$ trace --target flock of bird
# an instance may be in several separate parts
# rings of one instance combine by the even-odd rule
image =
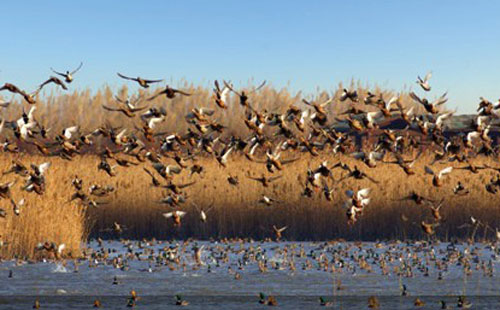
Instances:
[[[425,149],[433,151],[434,161],[425,166],[425,174],[430,174],[429,181],[434,187],[441,187],[454,169],[467,170],[474,174],[483,169],[500,171],[500,167],[474,165],[473,160],[478,155],[497,157],[497,148],[493,145],[490,132],[499,114],[500,103],[494,104],[482,97],[476,115],[467,132],[449,137],[444,135],[448,119],[454,114],[441,108],[447,100],[446,93],[432,102],[414,92],[409,96],[426,110],[425,114],[416,114],[413,107],[404,107],[398,95],[387,100],[383,96],[368,92],[362,99],[355,90],[344,89],[338,98],[333,97],[323,102],[314,102],[303,99],[305,109],[294,104],[284,108],[282,112],[255,109],[251,96],[265,85],[265,81],[256,88],[249,90],[238,90],[229,82],[214,82],[212,102],[207,102],[207,107],[195,107],[184,117],[189,126],[186,132],[159,132],[156,127],[165,121],[168,108],[153,106],[151,101],[160,96],[170,99],[194,94],[167,85],[149,98],[115,98],[117,102],[104,104],[102,108],[112,116],[114,112],[126,115],[134,129],[113,127],[108,124],[92,129],[85,129],[76,124],[54,134],[36,117],[37,95],[41,89],[51,84],[66,90],[76,74],[82,68],[83,62],[73,71],[60,72],[53,70],[60,78],[52,76],[41,84],[36,91],[29,93],[10,83],[5,83],[0,90],[20,95],[31,108],[16,120],[1,120],[0,131],[11,130],[15,138],[5,140],[0,147],[5,152],[20,152],[19,144],[31,146],[46,157],[57,156],[70,161],[83,152],[91,150],[99,155],[97,169],[111,177],[117,176],[117,170],[145,163],[144,170],[151,178],[152,185],[167,192],[161,202],[174,210],[161,214],[178,227],[187,213],[183,208],[188,199],[185,190],[197,180],[182,184],[175,181],[176,175],[187,170],[192,179],[205,170],[196,159],[203,156],[214,159],[223,170],[229,166],[232,154],[243,154],[247,160],[262,164],[268,173],[247,176],[264,187],[280,181],[282,171],[302,156],[319,156],[321,151],[335,159],[338,153],[349,155],[358,160],[359,164],[351,166],[339,160],[334,165],[324,161],[318,167],[305,170],[302,196],[309,197],[321,192],[327,200],[331,200],[335,190],[331,184],[338,184],[347,179],[369,180],[377,187],[378,181],[367,171],[379,165],[398,165],[407,176],[418,174],[413,166]],[[15,173],[25,178],[23,190],[41,195],[45,193],[45,174],[52,162],[29,166],[15,159],[10,169],[3,174]],[[242,120],[249,132],[229,135],[225,133],[226,126],[215,120],[218,112],[230,108],[229,97],[232,92],[246,112]],[[371,188],[345,190],[346,197],[344,207],[348,224],[355,224],[370,202]],[[76,175],[72,182],[75,191],[71,198],[91,207],[100,206],[99,197],[104,197],[116,189],[111,186],[92,185],[88,192],[83,189],[84,181]],[[420,222],[423,233],[433,235],[442,218],[439,212],[442,203],[413,192],[409,196],[401,198],[428,207],[433,220]],[[0,184],[0,197],[11,200],[15,216],[19,216],[24,200],[17,202],[13,199],[10,190],[16,181]],[[354,144],[353,136],[366,133],[375,137],[374,143],[362,149]],[[157,79],[134,78],[118,73],[119,78],[138,83],[144,89],[163,80]],[[396,119],[402,119],[408,126],[402,130],[381,129],[382,125]],[[430,73],[422,80],[419,76],[417,82],[425,94],[431,90]],[[346,107],[344,112],[332,117],[327,108],[335,102]],[[453,189],[455,195],[466,195],[470,193],[465,181],[457,184]],[[487,192],[496,193],[500,186],[500,176],[485,185]],[[454,162],[463,163],[458,167],[449,166],[438,171],[432,166],[436,162]],[[281,202],[275,198],[263,195],[259,202],[267,206]],[[227,181],[231,186],[238,187],[241,181],[228,170]],[[287,227],[273,227],[275,238],[279,240]],[[346,123],[350,128],[348,132],[340,132],[336,126],[340,121]],[[198,208],[201,222],[207,221],[207,209]],[[475,218],[471,217],[471,225],[482,225]],[[8,108],[11,102],[0,102],[1,108]],[[112,230],[122,231],[120,224],[116,222]],[[56,250],[49,243],[39,248]],[[343,175],[335,179],[335,170],[343,171]],[[0,208],[0,217],[6,217],[8,212]],[[408,150],[412,150],[416,156],[408,158]],[[491,228],[499,239],[499,230]]]
[[[463,290],[456,303],[458,308],[470,308],[473,304],[465,298],[466,290],[456,276],[462,274],[470,282],[493,279],[498,269],[497,264],[500,258],[500,249],[493,244],[472,246],[458,243],[439,244],[425,241],[365,243],[361,242],[271,243],[242,239],[213,241],[200,243],[189,240],[178,242],[154,240],[109,242],[98,239],[84,249],[82,258],[71,261],[64,260],[61,265],[66,272],[85,273],[99,272],[99,291],[107,289],[106,284],[113,288],[134,286],[124,305],[130,307],[139,306],[148,296],[140,297],[140,274],[160,274],[158,281],[168,280],[176,284],[191,274],[199,276],[204,273],[208,278],[218,279],[231,287],[232,280],[245,282],[246,278],[273,273],[284,277],[287,282],[292,277],[309,274],[326,275],[328,286],[333,285],[334,295],[349,296],[349,292],[357,293],[359,282],[369,276],[398,282],[398,287],[388,286],[388,291],[383,291],[385,296],[402,296],[421,309],[427,302],[426,297],[418,297],[420,288],[413,279],[425,279],[425,285],[439,285],[438,292]],[[286,290],[288,286],[259,293],[254,303],[275,306],[279,304],[278,290]],[[373,295],[368,300],[369,308],[379,309],[382,303]],[[177,293],[174,304],[180,306],[187,306],[190,301]],[[450,309],[451,296],[443,296],[440,302],[441,309]],[[334,301],[319,296],[319,306],[336,306]],[[9,279],[23,277],[21,270],[10,269]],[[93,305],[97,308],[109,306],[105,300],[96,298]],[[18,261],[14,267],[22,269],[25,262]],[[135,272],[133,276],[127,277],[127,272]],[[115,269],[113,273],[101,271]],[[316,282],[312,289],[319,289]],[[214,290],[225,288],[214,286]],[[34,303],[40,307],[39,299]],[[261,289],[267,290],[265,283]],[[225,296],[228,301],[232,296]]]
[[[474,165],[473,160],[477,155],[497,157],[497,150],[490,136],[500,103],[494,104],[481,97],[476,117],[466,133],[450,137],[445,136],[446,122],[453,114],[440,108],[447,101],[446,93],[432,102],[411,91],[410,97],[427,112],[418,116],[413,109],[404,107],[398,95],[387,100],[381,95],[369,93],[362,99],[355,90],[344,89],[339,97],[320,102],[302,100],[306,108],[290,105],[281,113],[255,109],[250,96],[264,86],[265,82],[251,90],[236,90],[230,82],[214,82],[212,107],[194,107],[185,117],[189,127],[185,133],[157,131],[158,125],[165,121],[167,109],[150,105],[159,95],[171,99],[195,94],[167,85],[149,98],[115,98],[116,102],[103,104],[104,111],[122,114],[129,118],[134,130],[113,127],[107,124],[90,130],[75,124],[54,135],[36,118],[37,96],[41,89],[51,84],[66,90],[83,63],[75,70],[55,73],[64,79],[52,76],[42,83],[36,91],[29,93],[10,83],[5,83],[0,90],[19,95],[32,107],[15,120],[1,120],[0,131],[11,130],[16,140],[6,139],[0,147],[5,152],[23,152],[19,145],[31,145],[48,158],[47,162],[27,165],[19,159],[13,160],[12,165],[3,175],[16,174],[24,178],[23,191],[44,195],[46,187],[46,173],[51,165],[50,157],[57,156],[70,161],[90,149],[99,155],[97,169],[111,178],[119,176],[118,169],[144,164],[143,171],[151,177],[152,186],[167,192],[160,202],[173,210],[161,214],[178,228],[187,212],[184,207],[189,199],[184,190],[194,184],[196,179],[183,184],[176,182],[176,176],[186,170],[192,179],[206,169],[195,159],[203,156],[214,159],[223,170],[231,165],[230,156],[240,152],[249,161],[263,164],[267,173],[246,176],[265,188],[281,179],[283,170],[302,156],[315,157],[328,152],[333,160],[340,153],[353,156],[360,164],[351,166],[341,161],[331,164],[326,161],[304,172],[303,196],[312,197],[320,193],[329,202],[335,193],[333,186],[347,179],[368,180],[376,186],[379,182],[367,171],[379,165],[398,165],[407,176],[418,174],[413,167],[426,148],[435,154],[433,162],[425,166],[424,174],[430,174],[429,183],[440,188],[454,169],[466,170],[474,174],[485,169],[500,171],[500,167]],[[441,253],[446,257],[437,261],[434,250],[426,252],[429,257],[406,260],[402,251],[390,246],[383,256],[368,250],[347,265],[343,258],[352,257],[348,249],[325,246],[319,252],[285,247],[280,252],[282,263],[272,263],[259,247],[239,251],[238,269],[243,270],[247,264],[257,263],[260,272],[266,272],[268,268],[296,270],[293,257],[306,258],[302,269],[318,268],[325,271],[337,269],[355,272],[356,268],[373,269],[371,261],[379,265],[383,273],[389,273],[388,263],[397,260],[405,262],[396,272],[403,276],[412,277],[415,269],[425,275],[430,272],[424,261],[434,261],[440,278],[449,265],[460,262],[467,272],[472,272],[471,254],[453,249]],[[104,249],[83,255],[89,259],[89,267],[107,263],[126,271],[129,259],[146,259],[150,264],[165,265],[173,270],[187,267],[182,262],[188,245],[166,247],[157,253],[147,244],[124,241],[129,249],[127,254],[109,258],[110,251]],[[226,125],[214,120],[219,110],[230,109],[229,95],[236,95],[240,105],[245,108],[244,123],[249,132],[240,136],[225,134]],[[75,175],[72,181],[74,192],[69,199],[90,207],[104,204],[98,200],[117,190],[112,186],[90,185],[88,192],[84,188],[84,180]],[[344,207],[347,223],[354,225],[370,202],[371,188],[346,189]],[[206,248],[194,245],[192,253],[196,269],[212,260],[215,268],[227,261],[228,253],[236,253],[234,247],[210,244]],[[440,209],[443,203],[413,192],[401,198],[428,207],[432,220],[419,223],[424,233],[432,236],[442,220]],[[0,183],[0,198],[10,200],[14,216],[22,216],[24,198],[16,202],[10,190],[18,181]],[[58,258],[62,257],[65,245],[47,241],[37,245],[36,249]],[[376,141],[365,150],[354,145],[353,136],[364,133],[373,134]],[[137,83],[145,89],[163,80],[135,78],[118,73],[120,78]],[[381,129],[385,122],[401,118],[408,126],[402,130]],[[335,102],[345,105],[345,111],[332,118],[327,107]],[[425,93],[431,90],[430,73],[416,81]],[[467,195],[471,192],[463,180],[453,188],[454,195]],[[500,176],[484,186],[487,192],[495,194],[500,186]],[[459,167],[449,166],[438,171],[433,166],[435,162],[455,162],[462,163]],[[207,222],[207,214],[212,206],[196,207],[201,222]],[[278,199],[264,195],[258,202],[270,206],[281,203]],[[475,266],[489,276],[493,273],[492,261]],[[273,226],[274,240],[280,241],[287,227]],[[261,294],[259,304],[277,305],[276,298]],[[238,187],[241,181],[228,170],[227,181],[230,186]],[[338,122],[346,122],[350,129],[347,133],[336,130]],[[120,234],[125,228],[116,221],[110,230]],[[475,229],[484,224],[471,216],[469,225]],[[138,298],[134,290],[126,305],[134,306]],[[462,296],[458,303],[459,307],[467,308],[471,305]],[[370,298],[369,308],[379,308],[378,299]],[[189,304],[178,294],[176,304],[182,306]],[[242,273],[229,268],[229,272],[238,280]],[[0,218],[9,216],[9,212],[0,208]],[[334,258],[331,262],[322,251],[330,251]],[[210,253],[206,261],[202,260],[203,250]],[[0,106],[7,109],[11,103],[2,101]],[[319,298],[322,306],[331,305],[323,298]],[[409,149],[418,155],[407,159]],[[492,227],[496,237],[500,241],[500,232]],[[343,174],[337,178],[333,173],[339,169]],[[402,294],[409,293],[403,284]],[[423,301],[417,299],[415,305],[420,306]],[[94,307],[100,307],[100,302],[96,300]],[[38,301],[33,307],[41,307]],[[364,103],[365,109],[357,107]]]

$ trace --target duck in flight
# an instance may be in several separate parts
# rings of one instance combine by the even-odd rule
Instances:
[[[172,99],[175,98],[176,94],[180,94],[185,96],[189,96],[192,94],[183,91],[181,90],[175,89],[171,87],[168,85],[166,85],[164,89],[158,93],[149,98],[148,97],[148,101],[154,100],[154,99],[163,94],[165,94],[168,99]]]
[[[145,88],[149,88],[150,85],[149,84],[162,82],[163,80],[164,79],[156,80],[152,80],[144,79],[140,77],[134,78],[123,75],[121,73],[117,73],[118,76],[124,79],[134,81],[138,83],[141,87]]]
[[[54,73],[60,76],[64,77],[66,83],[71,83],[73,80],[73,75],[80,70],[83,65],[83,62],[81,62],[79,66],[75,70],[71,71],[66,71],[65,73],[59,72],[55,70],[52,67],[51,69]]]

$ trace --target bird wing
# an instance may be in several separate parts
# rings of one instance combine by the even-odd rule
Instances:
[[[334,98],[333,97],[324,102],[319,105],[320,107],[324,107],[333,102]]]
[[[426,173],[433,175],[435,174],[434,172],[430,167],[426,166],[425,165],[424,169]]]
[[[83,62],[81,62],[79,66],[69,74],[73,75],[81,69],[83,65]]]
[[[135,81],[137,81],[137,78],[128,77],[119,73],[117,73],[118,76],[124,79]]]
[[[279,176],[274,176],[269,178],[269,180],[268,178],[269,182],[272,182],[276,180],[281,178],[283,176],[281,175],[277,175]]]
[[[447,92],[446,92],[437,99],[432,103],[437,106],[440,105],[441,105],[447,102],[448,100],[448,98],[446,98],[447,94]]]
[[[179,174],[181,172],[182,168],[176,165],[168,165],[166,168],[167,174],[176,173],[174,174]]]
[[[192,181],[194,182],[191,182],[183,184],[177,185],[177,187],[182,189],[183,188],[189,187],[190,186],[196,183],[196,181]]]
[[[169,213],[165,213],[161,214],[164,216],[162,217],[169,218],[173,216],[173,212],[167,212]]]
[[[147,83],[156,83],[164,81],[163,79],[152,80],[144,79],[143,80]]]
[[[164,118],[162,117],[158,117],[154,118],[151,118],[148,123],[148,127],[152,129],[156,126],[156,124],[164,120]]]
[[[184,211],[176,211],[177,216],[182,217],[186,215],[188,213]]]
[[[428,72],[424,78],[423,82],[427,82],[431,77],[432,76],[432,72]]]
[[[51,72],[52,71],[56,74],[60,75],[61,76],[66,76],[66,74],[61,72],[59,72],[55,70],[51,67],[50,70],[51,68]]]
[[[451,173],[453,169],[454,168],[450,166],[448,167],[443,169],[439,172],[439,176],[438,177],[440,178],[445,175]]]
[[[281,163],[282,164],[284,165],[287,164],[294,162],[300,159],[298,156],[297,158],[282,160]]]
[[[71,139],[72,134],[76,133],[78,131],[79,127],[80,126],[70,126],[72,127],[65,128],[63,132],[64,137],[67,139]]]
[[[369,188],[365,188],[360,190],[357,192],[357,200],[362,199],[367,197],[371,191],[371,189]]]
[[[454,112],[447,112],[449,113],[442,114],[438,117],[436,121],[436,126],[437,124],[438,128],[441,128],[445,120],[446,120],[452,116]]]
[[[229,83],[224,80],[224,82],[223,80],[225,86],[228,90],[232,91],[236,94],[241,97],[243,95],[235,90],[234,89]]]
[[[348,190],[344,193],[349,197],[352,198],[354,195],[354,191],[352,190]]]
[[[32,122],[34,119],[34,112],[36,109],[36,108],[34,105],[30,110],[28,114],[28,118],[29,122]]]
[[[38,166],[38,169],[40,173],[40,175],[43,175],[48,169],[51,165],[51,163],[50,162],[46,162],[41,164]]]
[[[253,90],[249,92],[249,94],[257,91],[263,87],[266,83],[266,80],[264,80],[258,87]]]
[[[420,103],[421,104],[423,103],[420,97],[417,96],[414,92],[410,92],[409,96],[414,100]]]
[[[159,96],[165,93],[165,90],[163,90],[147,99],[147,101],[151,101],[158,97]]]

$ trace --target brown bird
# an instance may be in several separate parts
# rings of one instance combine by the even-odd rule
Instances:
[[[263,186],[264,187],[269,187],[270,184],[275,181],[281,178],[282,176],[283,175],[268,177],[266,177],[263,173],[261,177],[253,177],[249,175],[247,175],[247,177],[253,180],[260,182]]]
[[[443,185],[443,177],[448,174],[449,174],[453,171],[453,167],[448,167],[441,170],[440,170],[438,174],[435,174],[433,170],[430,167],[426,166],[425,167],[425,172],[429,174],[433,175],[432,183],[435,187],[439,187]]]
[[[155,177],[153,173],[146,168],[143,168],[145,172],[151,176],[153,186],[158,187],[161,185],[161,184],[157,178]]]
[[[423,221],[421,223],[421,227],[425,234],[426,233],[427,235],[431,235],[435,234],[435,227],[439,226],[439,223],[427,223]]]
[[[416,193],[417,192],[411,192],[409,195],[404,197],[400,199],[397,200],[401,201],[405,201],[409,200],[414,202],[418,205],[420,205],[424,203],[425,202],[434,202],[434,201]]]
[[[353,170],[352,171],[349,167],[350,173],[345,176],[338,181],[340,182],[351,177],[360,180],[365,178],[376,184],[379,183],[379,182],[362,171],[355,165]]]
[[[230,185],[234,186],[238,186],[239,184],[239,180],[237,176],[228,175],[227,180]]]
[[[167,189],[178,195],[182,193],[181,189],[187,188],[188,187],[196,183],[196,181],[191,182],[183,184],[175,184],[170,181],[167,185],[162,186],[162,187]]]
[[[39,90],[40,90],[46,85],[51,84],[49,83],[53,83],[57,85],[58,85],[65,90],[67,90],[67,88],[63,81],[62,82],[59,78],[52,76],[49,79],[44,82],[39,86]]]
[[[282,232],[287,229],[287,226],[282,227],[278,229],[275,225],[273,225],[273,229],[275,234],[275,237],[276,241],[280,241],[280,240],[282,237]]]
[[[174,226],[181,226],[181,220],[186,214],[186,212],[182,211],[172,211],[174,212],[164,213],[163,212],[163,216],[168,219],[168,218],[172,218],[172,219]]]
[[[172,99],[175,98],[176,94],[180,94],[186,96],[191,96],[191,94],[183,91],[181,90],[175,89],[171,87],[168,85],[166,85],[164,89],[158,93],[147,99],[149,101],[153,100],[159,96],[163,94],[165,94],[168,99]]]
[[[417,172],[412,168],[416,161],[419,157],[422,152],[421,152],[412,160],[406,160],[398,153],[393,153],[393,154],[396,158],[396,162],[388,162],[386,163],[396,164],[400,166],[407,175],[413,175]]]
[[[15,180],[10,182],[0,184],[0,199],[2,198],[7,199],[11,199],[11,192],[10,190],[13,185],[16,184],[17,181]]]
[[[283,165],[288,165],[286,164],[292,163],[298,160],[299,158],[290,159],[282,160],[280,159],[281,153],[281,152],[277,151],[280,149],[282,144],[279,144],[276,148],[274,152],[269,151],[265,153],[267,158],[266,163],[267,169],[271,172],[273,172],[272,167],[276,168],[277,170],[282,171],[283,169]]]
[[[233,92],[239,97],[240,105],[248,108],[250,107],[248,103],[248,95],[262,88],[266,83],[266,81],[263,81],[258,87],[251,91],[247,92],[243,91],[239,92],[234,90],[231,84],[224,81],[224,86]]]
[[[116,176],[116,173],[114,169],[117,166],[111,166],[107,161],[105,157],[103,157],[98,165],[98,170],[102,170],[106,172],[110,177]]]
[[[41,89],[37,89],[35,92],[31,93],[27,93],[16,86],[10,83],[5,83],[1,88],[0,86],[0,91],[7,90],[11,92],[12,93],[16,94],[16,93],[21,95],[27,103],[31,104],[35,104],[36,102],[35,97]]]
[[[214,94],[213,97],[215,101],[215,102],[220,108],[227,109],[227,97],[229,93],[230,89],[226,86],[222,89],[221,89],[217,80],[215,80],[214,85],[215,83],[215,87],[213,90]]]
[[[144,79],[140,77],[134,78],[125,76],[119,73],[117,73],[118,76],[124,79],[134,81],[138,83],[141,87],[145,88],[149,88],[150,85],[149,84],[161,82],[163,81],[162,79],[158,80],[152,80]]]
[[[444,198],[436,205],[429,205],[430,208],[433,216],[436,222],[438,222],[442,220],[442,216],[440,214],[440,208],[441,208],[443,204]]]
[[[137,108],[133,107],[133,108],[126,104],[125,103],[124,107],[116,107],[116,108],[103,105],[101,106],[106,110],[115,112],[120,112],[127,116],[127,117],[131,118],[135,117],[136,114],[134,113],[144,109],[148,107],[146,106],[139,107]]]
[[[437,99],[432,103],[431,103],[425,98],[421,98],[417,96],[414,92],[410,92],[410,97],[422,105],[428,113],[435,114],[439,113],[438,107],[443,104],[447,102],[448,99],[446,97],[447,93],[445,93],[440,97]]]
[[[466,159],[466,161],[468,165],[467,166],[459,167],[454,168],[457,169],[468,170],[471,172],[475,174],[479,173],[479,170],[487,169],[489,167],[485,166],[477,166],[473,164],[473,163],[468,160],[470,159]]]
[[[313,107],[316,112],[317,113],[322,115],[325,116],[327,115],[326,106],[331,103],[333,102],[333,98],[330,98],[330,99],[320,104],[312,102],[310,102],[304,99],[302,101],[303,103],[312,107]]]

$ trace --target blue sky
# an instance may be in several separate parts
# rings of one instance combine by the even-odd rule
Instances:
[[[376,84],[394,90],[411,87],[416,90],[415,77],[431,70],[433,74],[431,98],[449,90],[450,106],[462,113],[472,112],[481,95],[495,102],[500,96],[500,2],[490,1],[253,1],[10,1],[2,4],[0,23],[3,35],[0,51],[0,83],[10,81],[30,91],[51,74],[50,66],[60,70],[71,69],[84,60],[84,65],[71,88],[99,87],[106,83],[116,88],[124,82],[115,75],[117,71],[128,75],[177,81],[186,79],[196,84],[207,85],[214,79],[231,79],[235,84],[246,83],[251,77],[259,81],[265,79],[277,87],[289,85],[292,89],[312,93],[318,88],[332,90],[340,81],[347,82],[354,78],[370,85]]]

